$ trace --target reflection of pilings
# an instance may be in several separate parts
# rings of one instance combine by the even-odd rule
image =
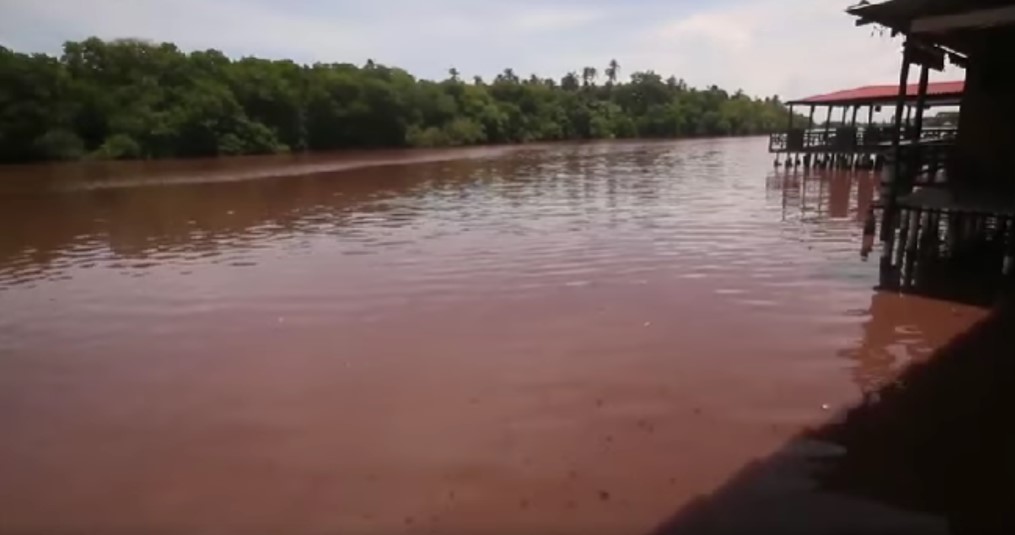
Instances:
[[[794,168],[799,167],[810,169],[837,169],[878,170],[882,169],[885,163],[885,157],[880,154],[863,152],[849,153],[812,152],[794,153],[775,153],[774,167]]]
[[[777,168],[783,166],[788,169],[794,167],[799,167],[802,161],[800,155],[797,153],[787,153],[784,162],[780,162],[779,156],[777,153],[774,165]]]

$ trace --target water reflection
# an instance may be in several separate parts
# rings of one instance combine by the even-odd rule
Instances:
[[[862,217],[874,194],[874,177],[866,173],[770,173],[764,139],[642,143],[573,144],[424,153],[375,153],[338,158],[149,163],[99,167],[6,168],[0,200],[0,320],[0,416],[12,437],[0,443],[0,514],[16,532],[155,526],[169,532],[225,527],[237,531],[388,533],[424,518],[435,532],[572,531],[644,532],[697,495],[719,487],[741,467],[831,416],[822,406],[845,407],[870,395],[976,319],[976,311],[874,291],[878,267],[857,260]]]
[[[851,219],[855,221],[862,221],[875,197],[879,176],[876,172],[833,169],[789,169],[775,171],[769,174],[766,186],[771,190],[782,194],[783,220],[795,220],[825,224],[831,221]]]

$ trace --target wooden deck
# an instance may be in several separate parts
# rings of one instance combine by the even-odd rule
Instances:
[[[827,130],[822,128],[810,129],[801,129],[770,134],[769,152],[776,154],[844,154],[853,155],[860,154],[873,155],[881,153],[891,148],[894,131],[891,127],[878,127],[843,127]],[[920,133],[920,143],[953,141],[957,134],[957,127],[924,128]]]

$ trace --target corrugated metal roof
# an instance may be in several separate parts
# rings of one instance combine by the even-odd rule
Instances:
[[[843,105],[853,104],[872,104],[894,102],[898,97],[898,85],[873,85],[814,96],[789,102],[793,104]],[[964,81],[952,81],[948,82],[938,82],[928,84],[928,101],[935,102],[960,99],[964,91]],[[910,84],[907,88],[907,97],[911,100],[916,100],[918,93],[918,84]]]

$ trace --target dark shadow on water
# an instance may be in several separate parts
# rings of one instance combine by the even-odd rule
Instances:
[[[1015,533],[1015,306],[1010,303],[998,305],[988,317],[922,362],[905,370],[896,380],[868,392],[863,402],[818,428],[804,432],[773,455],[746,466],[717,491],[692,503],[653,531],[652,535],[752,533],[865,534],[952,533]]]
[[[917,284],[903,278],[900,281],[900,269],[896,266],[881,266],[881,285],[878,289],[884,291],[892,291],[928,297],[936,299],[986,307],[991,306],[999,300],[999,295],[1011,296],[1015,290],[1015,281],[1012,276],[1005,276],[1000,269],[1003,264],[1004,251],[991,246],[982,250],[966,251],[954,258],[934,259],[925,259],[922,265],[914,268],[914,276],[920,280]]]
[[[927,511],[945,516],[954,533],[1015,533],[1015,356],[1012,329],[1015,325],[1015,307],[1005,306],[934,355],[930,361],[907,371],[900,380],[881,389],[863,405],[850,411],[842,422],[829,425],[813,433],[816,439],[829,441],[844,447],[847,454],[826,465],[822,480],[824,488],[877,500],[912,510]]]

